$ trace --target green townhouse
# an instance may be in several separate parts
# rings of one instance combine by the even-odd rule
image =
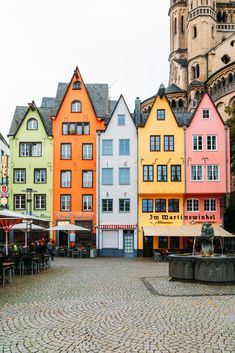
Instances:
[[[44,102],[39,109],[33,101],[28,106],[17,106],[14,114],[9,133],[10,151],[10,189],[9,206],[10,210],[28,214],[45,219],[52,219],[52,159],[53,151],[52,122],[51,117],[54,111],[53,103]]]

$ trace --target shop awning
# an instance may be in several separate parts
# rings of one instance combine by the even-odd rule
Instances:
[[[144,236],[149,236],[168,237],[199,237],[201,233],[201,226],[167,226],[163,225],[165,226],[149,226],[143,227],[144,232]],[[215,236],[220,237],[235,237],[235,235],[232,234],[220,227],[213,227],[215,234]]]

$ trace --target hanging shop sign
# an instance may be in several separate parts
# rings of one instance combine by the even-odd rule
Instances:
[[[1,160],[2,166],[2,178],[7,178],[8,175],[7,170],[8,163],[8,159],[7,155],[3,155]]]

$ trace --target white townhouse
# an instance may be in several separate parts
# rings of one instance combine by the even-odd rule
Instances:
[[[137,222],[138,183],[137,172],[137,130],[134,122],[123,96],[120,97],[106,126],[105,131],[99,132],[97,140],[98,145],[97,148],[97,248],[100,256],[132,257],[137,256],[137,248],[138,231]]]
[[[8,205],[8,201],[9,189],[8,191],[9,179],[8,175],[9,173],[9,146],[7,142],[1,133],[0,134],[0,208],[6,208]]]

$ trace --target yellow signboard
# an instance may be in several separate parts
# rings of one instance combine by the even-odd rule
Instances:
[[[7,155],[3,155],[2,158],[1,163],[2,161],[2,178],[7,178],[8,174],[7,171],[8,163],[8,159]]]

